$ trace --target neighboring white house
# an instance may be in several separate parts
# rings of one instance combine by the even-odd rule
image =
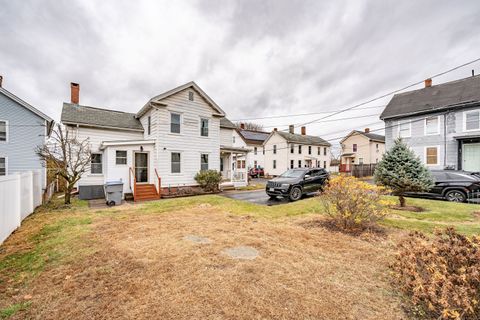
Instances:
[[[44,144],[51,132],[54,122],[52,119],[39,110],[12,93],[2,87],[2,82],[3,78],[0,75],[0,176],[37,170],[41,171],[42,188],[46,188],[46,181],[47,177],[45,165],[35,152],[36,147]]]
[[[292,168],[311,167],[316,167],[325,168],[328,172],[330,164],[330,150],[331,144],[319,137],[306,135],[306,128],[301,126],[301,134],[294,134],[294,126],[290,126],[288,132],[274,130],[265,141],[262,146],[265,148],[265,174],[274,176],[279,175],[288,169]]]
[[[392,146],[396,138],[401,137],[430,169],[453,169],[471,171],[480,171],[480,76],[477,75],[437,85],[432,85],[432,79],[425,80],[425,88],[406,92],[394,95],[382,113],[380,118],[385,121],[386,145],[387,149]]]
[[[137,199],[151,199],[159,196],[159,191],[164,192],[168,190],[197,185],[194,176],[201,170],[211,169],[220,170],[220,152],[221,138],[220,119],[225,117],[225,112],[193,81],[151,98],[136,114],[79,105],[79,85],[71,83],[72,103],[64,103],[61,118],[63,124],[80,139],[89,138],[93,154],[90,169],[81,179],[78,184],[81,198],[101,198],[103,194],[103,184],[107,181],[123,180],[125,193],[133,193]]]
[[[367,128],[363,131],[355,130],[351,132],[344,138],[340,142],[342,150],[341,159],[341,171],[350,171],[353,164],[376,164],[381,160],[385,151],[385,136],[377,134],[371,133],[369,128]]]

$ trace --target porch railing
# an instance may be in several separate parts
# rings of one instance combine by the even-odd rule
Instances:
[[[161,197],[161,179],[156,168],[155,169],[155,173],[157,178],[158,184],[158,196],[160,200]]]
[[[130,189],[133,193],[133,198],[135,202],[136,200],[136,195],[137,197],[136,190],[136,184],[137,184],[135,175],[133,170],[130,166],[129,171],[129,185]],[[132,185],[132,181],[133,179],[133,183]]]

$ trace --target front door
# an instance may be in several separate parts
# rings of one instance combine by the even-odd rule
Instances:
[[[475,143],[473,144],[464,144],[463,147],[463,170],[468,171],[476,171],[476,172],[480,171],[480,143]]]
[[[135,151],[134,156],[135,175],[137,183],[144,183],[148,182],[148,153],[142,152],[136,152]]]

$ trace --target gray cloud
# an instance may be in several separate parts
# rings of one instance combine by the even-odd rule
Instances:
[[[135,112],[152,96],[193,79],[234,119],[294,113],[319,112],[344,108],[478,57],[480,53],[480,26],[477,22],[480,6],[476,0],[461,1],[461,5],[450,1],[337,1],[333,2],[272,0],[266,1],[76,1],[16,1],[0,0],[0,72],[4,77],[5,87],[55,118],[59,118],[62,102],[69,99],[69,82],[74,81],[81,83],[81,103]],[[307,126],[309,133],[330,137],[378,121],[377,117],[351,121],[318,123]],[[267,127],[306,122],[317,116],[307,116],[261,121]],[[436,83],[467,76],[474,67],[480,73],[480,63],[436,79]],[[365,115],[366,111],[351,111],[344,116]],[[372,104],[386,103],[388,98]]]

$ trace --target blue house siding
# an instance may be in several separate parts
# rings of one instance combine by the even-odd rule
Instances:
[[[38,169],[42,169],[42,181],[46,182],[46,171],[40,159],[35,153],[36,146],[44,144],[46,136],[46,120],[26,108],[8,97],[0,93],[0,120],[5,120],[8,122],[7,133],[7,142],[0,141],[0,157],[7,157],[7,174]]]
[[[438,164],[429,166],[432,169],[442,169],[449,167],[456,169],[460,169],[462,160],[460,140],[470,137],[477,138],[480,136],[480,130],[476,131],[464,131],[464,112],[468,110],[477,110],[480,108],[460,108],[453,111],[442,113],[432,113],[425,115],[398,118],[393,120],[385,120],[385,126],[386,146],[387,150],[392,146],[394,141],[398,136],[399,124],[406,121],[411,121],[411,136],[403,139],[420,158],[426,164],[425,153],[425,147],[438,147]],[[425,135],[425,117],[439,116],[440,122],[439,129],[439,133],[435,135]]]

